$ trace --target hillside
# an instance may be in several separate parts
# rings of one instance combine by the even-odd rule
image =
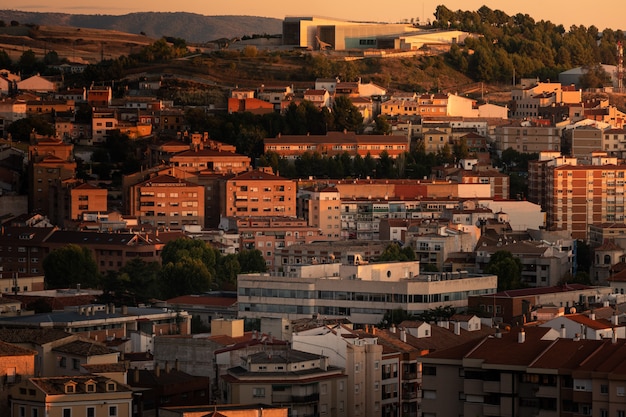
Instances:
[[[93,15],[58,13],[47,13],[27,12],[11,10],[0,10],[0,19],[8,26],[12,20],[24,24],[55,26],[66,26],[96,29],[105,29],[137,34],[142,33],[151,38],[160,38],[165,36],[181,38],[191,43],[205,43],[221,38],[231,38],[257,34],[280,34],[282,30],[282,21],[278,19],[249,16],[207,16],[198,14],[181,12],[170,13],[150,12],[134,13],[123,15]]]

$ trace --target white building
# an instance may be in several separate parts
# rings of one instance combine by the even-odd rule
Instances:
[[[419,262],[364,263],[360,255],[355,254],[348,264],[333,263],[309,265],[284,265],[282,273],[271,274],[267,273],[244,274],[238,275],[238,294],[239,316],[248,318],[279,317],[294,319],[310,317],[317,314],[330,318],[345,318],[356,324],[374,324],[380,322],[386,312],[395,309],[403,309],[410,313],[418,313],[441,306],[466,307],[469,296],[496,292],[498,278],[494,275],[477,275],[461,272],[419,275]]]

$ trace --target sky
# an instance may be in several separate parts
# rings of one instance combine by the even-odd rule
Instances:
[[[271,17],[281,19],[287,16],[322,16],[331,18],[362,21],[397,22],[412,18],[423,21],[434,18],[433,14],[437,6],[443,4],[451,10],[476,10],[484,5],[492,9],[499,9],[510,15],[519,13],[528,14],[537,21],[548,20],[556,24],[563,24],[567,30],[572,25],[596,26],[600,31],[606,28],[626,30],[626,15],[623,0],[602,0],[596,8],[592,2],[579,0],[561,1],[531,0],[520,1],[502,0],[368,0],[364,1],[344,0],[220,0],[107,0],[103,2],[94,0],[13,0],[8,8],[0,3],[0,8],[33,12],[56,12],[76,14],[109,14],[118,15],[136,12],[187,12],[205,15],[242,15]]]

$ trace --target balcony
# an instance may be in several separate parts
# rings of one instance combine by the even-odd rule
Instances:
[[[418,392],[416,391],[412,391],[406,392],[406,391],[402,393],[402,400],[410,400],[417,399],[418,397]]]

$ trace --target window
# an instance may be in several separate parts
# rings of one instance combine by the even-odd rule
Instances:
[[[86,412],[86,417],[94,417],[96,416],[95,411],[95,407],[87,407]]]
[[[31,410],[31,417],[39,417],[39,409],[35,407],[32,407]]]
[[[19,406],[19,417],[25,417],[26,415],[25,407],[23,406]]]
[[[115,391],[116,389],[116,384],[112,382],[108,382],[110,383],[107,383],[107,391]]]
[[[73,359],[72,360],[72,366],[74,370],[76,370],[80,369],[80,360],[75,358]]]
[[[253,397],[265,397],[265,388],[253,388]]]
[[[108,416],[111,417],[116,417],[118,416],[117,409],[117,405],[111,405],[113,406],[109,406],[109,411]]]
[[[86,392],[95,392],[95,384],[93,383],[87,383],[86,386]]]
[[[72,413],[72,410],[69,408],[64,408],[62,411],[62,417],[71,417]]]

